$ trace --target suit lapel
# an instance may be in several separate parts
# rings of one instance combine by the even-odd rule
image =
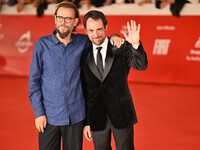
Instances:
[[[99,80],[103,82],[103,81],[106,77],[108,74],[110,70],[111,69],[115,54],[116,50],[116,48],[112,46],[110,42],[108,44],[106,57],[105,62],[105,66],[103,75],[103,79],[101,79],[101,76],[99,72],[95,63],[93,54],[93,50],[92,46],[90,46],[89,51],[87,57],[87,63],[89,67],[92,72]]]
[[[103,80],[105,79],[109,72],[112,66],[113,61],[115,56],[116,48],[112,46],[110,42],[108,42],[107,52],[105,62],[105,67],[104,71]]]
[[[90,69],[95,76],[100,80],[101,80],[101,76],[99,72],[95,63],[93,54],[93,50],[92,45],[89,49],[89,52],[87,56],[87,63]]]

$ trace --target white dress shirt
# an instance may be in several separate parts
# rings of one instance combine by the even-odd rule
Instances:
[[[101,51],[100,51],[102,56],[103,68],[105,68],[105,62],[107,51],[108,41],[108,37],[106,37],[103,43],[99,46],[98,46],[94,44],[93,45],[93,54],[96,66],[97,64],[97,53],[99,51],[95,48],[99,47],[102,47]]]

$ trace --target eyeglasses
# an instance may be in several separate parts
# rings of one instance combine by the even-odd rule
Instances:
[[[62,22],[64,19],[65,23],[70,23],[72,19],[76,19],[74,18],[68,17],[56,16],[56,20],[59,22]]]

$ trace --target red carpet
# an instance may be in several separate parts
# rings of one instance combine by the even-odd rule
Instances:
[[[200,144],[200,86],[187,86],[171,85],[153,84],[129,83],[137,113],[139,122],[135,127],[135,146],[136,150],[199,150]],[[0,150],[38,150],[37,139],[37,131],[34,124],[34,115],[28,99],[28,77],[12,77],[0,76],[0,112],[1,116],[0,131]],[[93,145],[84,139],[83,150],[93,150]],[[112,143],[113,147],[114,143]]]

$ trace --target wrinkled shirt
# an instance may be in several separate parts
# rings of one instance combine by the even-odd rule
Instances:
[[[46,115],[48,123],[54,125],[60,126],[61,125],[69,125],[70,120],[72,124],[82,121],[85,117],[85,102],[82,89],[80,77],[80,60],[83,50],[87,48],[91,44],[89,39],[87,35],[79,34],[72,34],[70,42],[66,46],[62,43],[57,40],[55,36],[56,31],[54,31],[52,35],[42,37],[38,40],[34,46],[29,76],[29,97],[31,105],[34,111],[35,117],[36,118],[43,115]]]

